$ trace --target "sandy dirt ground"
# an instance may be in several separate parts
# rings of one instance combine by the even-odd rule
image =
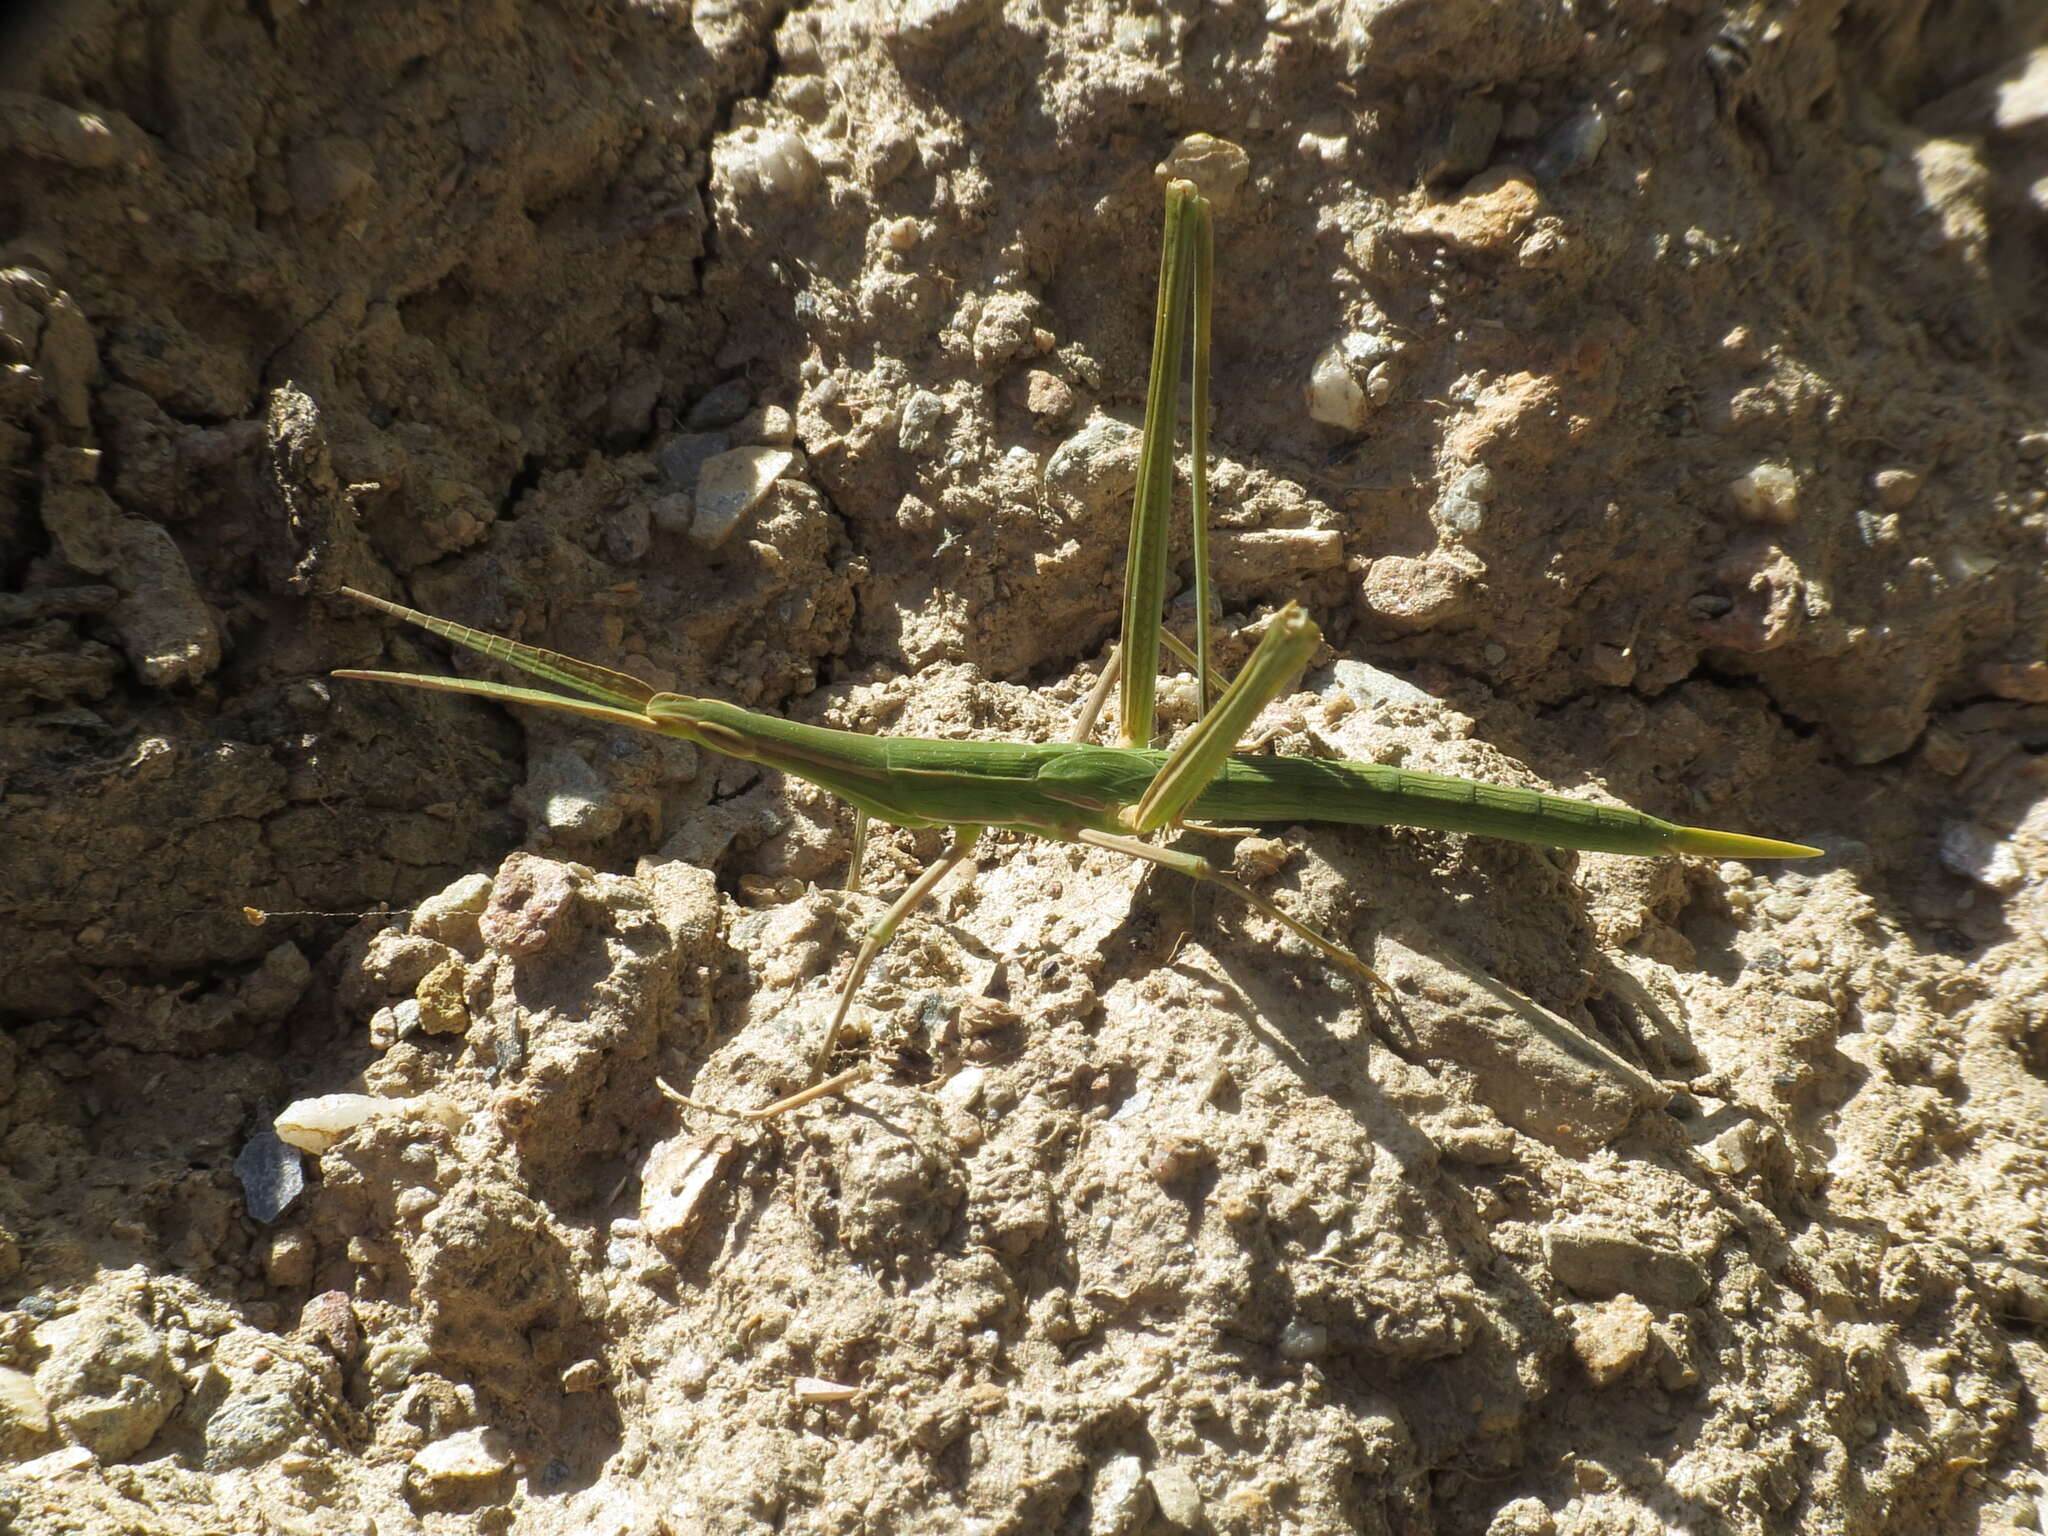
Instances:
[[[2048,1521],[2048,580],[2048,20],[2032,5],[1671,0],[1063,0],[323,3],[117,0],[12,20],[0,56],[0,1527],[42,1533],[1366,1533],[1594,1536],[2025,1532]],[[1162,163],[1200,132],[1243,146],[1218,188],[1215,473],[1224,649],[1234,663],[1278,602],[1303,600],[1329,644],[1263,726],[1275,751],[1362,758],[1557,790],[1824,847],[1801,865],[1632,860],[1415,831],[1275,827],[1222,852],[1265,896],[1351,942],[1394,986],[1377,1004],[1262,917],[1111,855],[997,834],[888,951],[856,1006],[847,1052],[897,1066],[841,1101],[760,1125],[675,1106],[655,1085],[744,1106],[801,1082],[862,928],[945,838],[881,828],[848,896],[848,814],[824,793],[663,738],[328,677],[335,667],[474,668],[334,594],[346,584],[746,707],[872,732],[1044,740],[1065,732],[1112,639],[1153,297]],[[320,1154],[272,1134],[289,1103],[365,1093]]]

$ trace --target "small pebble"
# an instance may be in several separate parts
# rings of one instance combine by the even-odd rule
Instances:
[[[997,0],[902,0],[895,22],[897,35],[908,42],[931,43],[950,39],[994,16]]]
[[[581,842],[595,841],[618,829],[623,813],[598,773],[573,747],[565,745],[539,753],[528,763],[527,804],[537,804],[542,823],[557,836]]]
[[[733,438],[727,430],[695,431],[671,434],[661,441],[655,452],[656,463],[666,481],[671,485],[693,490],[705,463],[733,447]]]
[[[1872,485],[1880,504],[1889,509],[1903,508],[1916,498],[1924,483],[1924,476],[1918,472],[1902,468],[1891,468],[1877,471],[1872,478]]]
[[[425,1346],[417,1340],[397,1336],[370,1344],[362,1365],[362,1378],[379,1392],[395,1393],[404,1387],[424,1365],[428,1357]]]
[[[415,998],[406,998],[394,1005],[378,1010],[371,1022],[371,1037],[373,1045],[380,1049],[385,1050],[419,1032],[421,1026],[419,1005]]]
[[[776,481],[794,464],[795,456],[788,448],[749,446],[734,449],[707,460],[700,470],[695,496],[696,510],[689,530],[691,539],[703,549],[720,547],[740,522],[766,498]]]
[[[1947,825],[1940,834],[1937,850],[1939,861],[1952,872],[1997,893],[2010,893],[2025,882],[2025,872],[2010,839],[1975,823],[1955,822]]]
[[[1484,520],[1486,506],[1494,500],[1495,482],[1492,471],[1484,465],[1475,465],[1464,470],[1440,496],[1432,511],[1432,520],[1443,530],[1469,536],[1478,532]]]
[[[1762,462],[1729,484],[1729,489],[1740,511],[1752,521],[1771,524],[1788,524],[1798,515],[1799,486],[1796,474],[1786,465]]]
[[[1313,572],[1342,570],[1344,562],[1343,536],[1335,529],[1297,528],[1233,530],[1217,529],[1212,534],[1211,554],[1212,570],[1219,581],[1239,589],[1264,589]]]
[[[1044,370],[1035,369],[1028,371],[1026,383],[1026,406],[1034,415],[1056,421],[1064,418],[1073,409],[1074,397],[1071,388],[1055,375]]]
[[[650,519],[653,529],[664,534],[688,534],[695,518],[695,498],[689,492],[677,491],[657,497],[650,509]]]
[[[1057,499],[1089,512],[1099,511],[1127,497],[1136,483],[1142,435],[1136,428],[1110,417],[1092,414],[1047,458],[1043,474],[1044,486]]]
[[[470,1023],[465,997],[466,972],[460,962],[452,957],[437,965],[417,986],[414,999],[418,1009],[419,1026],[425,1033],[439,1035],[465,1033]]]
[[[781,405],[764,404],[732,425],[731,436],[736,443],[782,447],[793,444],[796,434],[795,420],[791,412]]]
[[[492,882],[490,875],[479,872],[462,877],[438,893],[425,899],[415,910],[409,926],[413,934],[431,939],[454,948],[472,948],[480,944],[476,920],[488,903]]]
[[[1378,617],[1408,632],[1420,632],[1462,616],[1472,606],[1474,579],[1470,571],[1440,551],[1421,557],[1394,555],[1374,559],[1362,583],[1362,599]]]
[[[730,1135],[719,1134],[669,1140],[650,1153],[642,1174],[641,1223],[644,1232],[672,1260],[679,1261],[707,1212],[721,1180],[738,1147]]]
[[[446,1497],[469,1491],[477,1484],[501,1477],[512,1466],[509,1444],[501,1432],[484,1426],[459,1431],[428,1444],[414,1455],[405,1478],[416,1493],[429,1497]]]
[[[265,1261],[265,1277],[274,1288],[291,1290],[301,1289],[311,1283],[317,1247],[309,1234],[298,1230],[286,1230],[273,1234],[266,1252]]]
[[[82,170],[102,170],[137,156],[135,142],[139,136],[133,124],[121,118],[127,133],[117,136],[107,118],[26,92],[10,105],[9,134],[12,148],[23,155]]]
[[[275,1220],[294,1202],[306,1184],[299,1151],[268,1129],[253,1134],[235,1159],[235,1170],[244,1190],[246,1208],[253,1219],[264,1224]]]
[[[1395,704],[1434,711],[1440,708],[1437,700],[1425,690],[1395,674],[1362,662],[1341,658],[1331,667],[1329,687],[1324,691],[1334,690],[1360,707]]]
[[[1317,422],[1348,431],[1360,429],[1369,417],[1371,405],[1365,390],[1353,376],[1341,346],[1333,345],[1325,350],[1313,365],[1304,396],[1308,415]]]
[[[710,389],[691,406],[684,423],[690,434],[705,434],[730,426],[744,416],[753,403],[753,388],[742,377],[724,381]]]
[[[12,1469],[13,1477],[31,1481],[54,1481],[93,1468],[96,1459],[94,1453],[83,1445],[73,1445],[20,1463]]]
[[[1626,1376],[1649,1351],[1655,1317],[1648,1307],[1633,1297],[1624,1295],[1583,1309],[1572,1321],[1572,1346],[1594,1387],[1604,1387]]]
[[[1596,160],[1607,140],[1608,126],[1605,116],[1598,109],[1588,108],[1567,121],[1554,134],[1535,168],[1545,178],[1555,178],[1574,174],[1588,167]]]
[[[859,1396],[862,1389],[857,1386],[840,1383],[817,1377],[799,1376],[792,1382],[792,1394],[799,1402],[816,1403],[833,1403],[847,1401]]]
[[[1159,176],[1191,181],[1211,202],[1217,215],[1227,215],[1235,204],[1249,174],[1250,161],[1247,152],[1238,144],[1198,131],[1181,139],[1157,169]]]
[[[932,392],[920,389],[913,392],[903,407],[898,433],[898,444],[905,452],[921,454],[928,452],[939,442],[945,413],[943,399]]]
[[[1147,1157],[1147,1171],[1158,1184],[1168,1185],[1215,1162],[1215,1151],[1199,1138],[1182,1133],[1165,1133],[1156,1138]]]
[[[1505,164],[1486,171],[1468,181],[1455,198],[1425,206],[1404,222],[1402,232],[1412,237],[1436,239],[1471,251],[1503,251],[1518,241],[1545,208],[1544,197],[1527,170]]]
[[[644,558],[652,544],[652,518],[650,505],[645,499],[633,498],[616,507],[605,517],[602,528],[603,549],[606,557],[617,564],[632,565]]]
[[[1191,1474],[1177,1465],[1154,1468],[1147,1476],[1161,1518],[1170,1526],[1183,1531],[1201,1531],[1209,1526],[1200,1492]]]
[[[1110,1457],[1096,1466],[1089,1488],[1090,1536],[1121,1536],[1141,1529],[1152,1508],[1152,1497],[1141,1459],[1127,1453]]]
[[[348,1294],[338,1289],[311,1297],[301,1310],[298,1325],[299,1332],[315,1342],[345,1365],[353,1360],[362,1345],[362,1331]]]
[[[1726,1177],[1737,1177],[1748,1174],[1757,1164],[1762,1143],[1756,1121],[1744,1119],[1699,1147],[1699,1157],[1705,1166]]]
[[[1211,1061],[1202,1076],[1200,1099],[1202,1103],[1213,1103],[1235,1090],[1236,1084],[1231,1068],[1222,1057],[1218,1056]]]
[[[401,1190],[394,1199],[393,1210],[400,1219],[412,1224],[434,1209],[440,1202],[439,1192],[430,1187],[415,1185]]]
[[[994,368],[1009,359],[1036,351],[1035,320],[1039,307],[1038,301],[1028,294],[1014,290],[999,290],[989,295],[982,305],[972,330],[972,348],[977,364],[985,368]]]
[[[737,194],[758,193],[793,204],[807,198],[819,179],[819,165],[801,135],[787,129],[741,129],[718,146],[713,156],[727,183]]]
[[[358,1234],[350,1237],[344,1250],[350,1263],[380,1269],[390,1267],[401,1259],[402,1251],[396,1242]]]
[[[1490,160],[1504,120],[1504,107],[1499,98],[1491,93],[1467,92],[1459,97],[1453,108],[1452,118],[1436,160],[1425,170],[1422,180],[1425,185],[1469,178],[1485,168]]]
[[[434,1095],[405,1098],[386,1098],[360,1094],[340,1093],[296,1101],[277,1116],[273,1124],[276,1134],[288,1144],[317,1155],[326,1151],[373,1115],[421,1113],[450,1132],[461,1129],[468,1115],[452,1102]]]
[[[1304,159],[1319,167],[1330,168],[1341,166],[1350,148],[1348,139],[1340,133],[1306,130],[1300,134],[1296,142],[1297,153]]]
[[[1277,1350],[1283,1358],[1292,1361],[1304,1361],[1324,1357],[1330,1350],[1330,1332],[1326,1325],[1293,1318],[1282,1327]]]

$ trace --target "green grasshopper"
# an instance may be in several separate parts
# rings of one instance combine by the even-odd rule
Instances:
[[[343,594],[578,695],[443,676],[350,669],[334,674],[551,709],[665,735],[808,780],[856,807],[854,871],[858,873],[867,817],[911,828],[950,827],[952,846],[902,893],[864,937],[813,1063],[814,1086],[746,1116],[764,1118],[845,1086],[864,1068],[822,1082],[853,999],[873,961],[911,911],[969,857],[989,827],[1118,851],[1228,890],[1362,981],[1385,985],[1350,949],[1294,918],[1197,855],[1143,841],[1162,829],[1312,821],[1421,827],[1626,855],[1804,859],[1822,852],[1806,845],[1675,824],[1635,810],[1379,764],[1243,754],[1235,748],[1261,709],[1291,688],[1322,639],[1306,612],[1291,601],[1277,613],[1235,681],[1209,705],[1206,430],[1212,227],[1208,202],[1190,182],[1169,182],[1150,383],[1126,577],[1122,654],[1107,666],[1071,741],[1039,744],[874,736],[787,721],[717,701],[664,692],[632,676],[425,614],[350,588]],[[1151,749],[1160,641],[1180,647],[1161,627],[1181,362],[1192,332],[1191,475],[1196,613],[1195,675],[1203,714],[1173,751]],[[1111,680],[1121,674],[1119,746],[1087,743]]]

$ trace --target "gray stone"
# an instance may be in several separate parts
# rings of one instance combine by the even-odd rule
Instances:
[[[668,437],[656,448],[656,463],[666,482],[693,491],[704,464],[709,460],[732,449],[730,434],[723,431],[677,433]]]
[[[735,378],[722,382],[705,393],[689,410],[685,424],[692,432],[702,432],[730,426],[742,418],[753,405],[752,387],[744,380]]]
[[[252,1218],[264,1224],[273,1221],[287,1209],[303,1190],[305,1182],[300,1152],[283,1141],[272,1130],[264,1129],[253,1135],[236,1158],[234,1167],[245,1193],[245,1204]]]

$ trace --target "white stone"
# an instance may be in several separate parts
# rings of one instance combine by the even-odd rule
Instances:
[[[404,1101],[387,1100],[364,1094],[336,1093],[295,1101],[276,1117],[272,1126],[279,1139],[292,1146],[316,1155],[323,1153],[372,1116]]]
[[[509,1446],[501,1432],[488,1427],[477,1427],[456,1432],[426,1445],[411,1460],[411,1475],[420,1483],[431,1486],[495,1478],[511,1466]]]
[[[1781,524],[1791,522],[1798,514],[1799,486],[1796,474],[1786,464],[1760,463],[1729,484],[1729,490],[1741,512],[1752,521]]]
[[[817,1403],[848,1401],[860,1395],[861,1389],[856,1386],[833,1382],[822,1378],[799,1376],[793,1381],[793,1394],[799,1401]]]
[[[737,191],[757,191],[794,202],[808,196],[818,180],[819,170],[816,159],[801,135],[786,129],[769,128],[755,132],[744,131],[720,147],[728,182]]]
[[[661,1144],[652,1151],[643,1169],[640,1223],[646,1235],[672,1259],[678,1259],[706,1213],[710,1198],[736,1150],[737,1143],[727,1134],[672,1139]]]
[[[794,464],[795,454],[785,447],[746,446],[713,456],[700,469],[695,495],[696,511],[688,532],[692,540],[703,548],[717,548],[767,495],[774,483]]]
[[[1956,822],[1944,827],[1938,842],[1938,858],[1947,869],[1995,892],[2009,893],[2025,882],[2025,872],[2010,840],[1976,823]]]
[[[1348,431],[1361,428],[1371,412],[1367,393],[1353,376],[1347,364],[1341,345],[1332,345],[1316,359],[1305,393],[1307,408],[1313,420]]]
[[[272,1127],[279,1139],[296,1148],[317,1155],[325,1152],[374,1115],[419,1113],[453,1133],[467,1124],[468,1114],[452,1101],[436,1095],[401,1098],[386,1098],[354,1093],[337,1093],[295,1101],[277,1116]]]

